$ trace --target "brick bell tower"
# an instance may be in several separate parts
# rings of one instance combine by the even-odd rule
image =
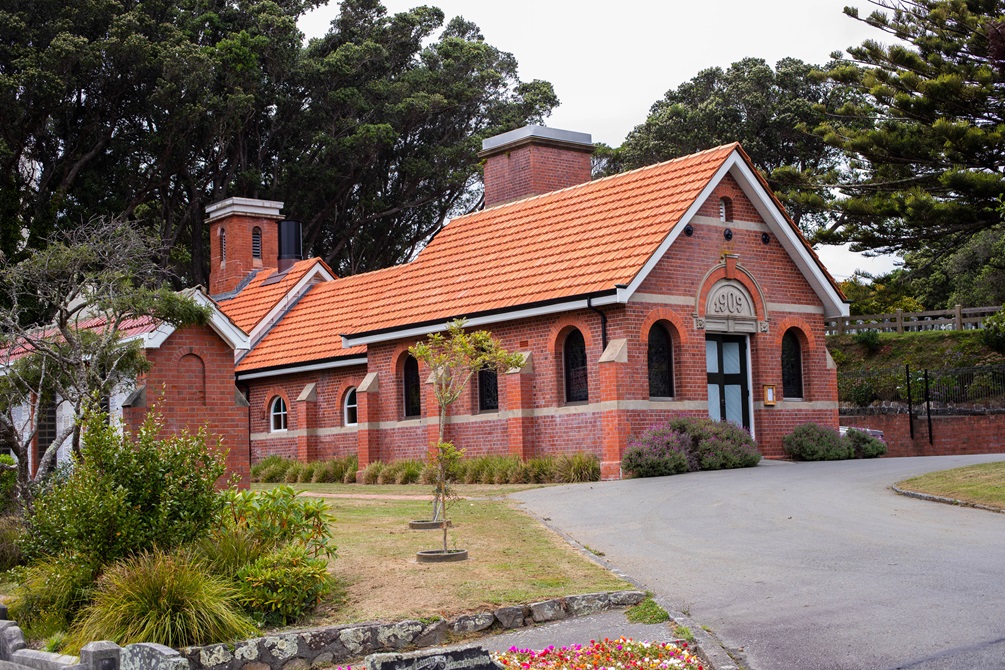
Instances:
[[[207,222],[210,233],[210,273],[209,292],[212,297],[233,292],[245,277],[258,270],[279,267],[279,223],[284,217],[280,212],[284,202],[233,197],[206,206]]]
[[[588,182],[592,179],[591,155],[595,149],[589,134],[532,125],[513,130],[484,140],[479,155],[484,161],[484,206],[488,208],[506,203]]]

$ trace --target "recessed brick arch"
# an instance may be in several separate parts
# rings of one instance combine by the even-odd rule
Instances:
[[[773,355],[781,365],[782,347],[782,341],[785,334],[791,330],[796,336],[799,342],[802,371],[801,381],[804,401],[813,399],[816,385],[812,375],[807,374],[808,366],[808,355],[815,350],[816,342],[811,330],[805,320],[792,316],[780,320],[773,332],[771,341]]]
[[[739,282],[750,293],[758,321],[767,321],[767,315],[766,304],[761,290],[757,282],[749,272],[730,258],[725,262],[713,267],[705,277],[701,285],[701,289],[696,300],[695,310],[698,318],[704,318],[706,313],[706,303],[710,292],[717,282],[721,280],[733,280]]]
[[[591,332],[587,323],[580,317],[566,315],[556,320],[549,333],[548,339],[549,349],[553,363],[553,392],[556,403],[565,404],[565,388],[564,343],[570,331],[576,329],[582,334],[587,354],[587,370],[588,388],[593,385],[589,383],[596,377],[596,372],[591,363],[589,354],[594,344]]]
[[[271,433],[271,406],[274,398],[278,396],[282,398],[287,408],[287,429],[291,431],[294,427],[292,426],[294,415],[293,408],[288,395],[285,389],[277,385],[273,385],[268,388],[264,396],[264,401],[261,411],[261,418],[265,420]]]
[[[684,326],[684,322],[681,316],[672,310],[665,308],[657,308],[649,312],[642,324],[639,334],[639,341],[645,346],[648,342],[649,333],[653,325],[659,322],[664,322],[672,326],[671,336],[680,341],[681,346],[685,346],[689,345],[690,338],[687,331]]]

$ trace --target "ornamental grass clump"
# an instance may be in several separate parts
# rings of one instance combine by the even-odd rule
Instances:
[[[591,640],[590,645],[574,645],[557,648],[553,646],[538,651],[513,647],[505,652],[494,653],[493,658],[505,668],[516,670],[589,670],[606,669],[629,670],[665,670],[671,668],[679,668],[687,670],[701,670],[703,662],[688,649],[686,643],[644,642],[622,637],[616,640],[605,639],[601,641]]]
[[[143,642],[155,642],[176,648],[235,640],[255,636],[257,628],[241,611],[237,591],[227,580],[211,575],[203,564],[190,553],[183,550],[171,553],[155,549],[137,554],[110,567],[99,580],[89,605],[82,610],[67,642],[67,650],[73,653],[92,640],[110,640],[119,644]]]

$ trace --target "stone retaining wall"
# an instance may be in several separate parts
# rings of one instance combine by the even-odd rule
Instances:
[[[493,611],[460,616],[456,619],[425,622],[410,620],[393,623],[370,623],[336,626],[289,632],[242,641],[235,645],[219,644],[175,650],[158,644],[139,643],[122,647],[107,641],[89,643],[82,648],[80,658],[26,649],[21,629],[12,621],[8,621],[6,609],[0,606],[0,661],[9,661],[36,670],[302,670],[362,657],[374,653],[433,646],[444,643],[449,633],[460,635],[482,632],[491,628],[511,629],[635,605],[646,597],[638,590],[568,596],[522,606],[503,607]]]

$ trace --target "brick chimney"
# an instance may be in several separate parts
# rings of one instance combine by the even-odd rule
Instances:
[[[259,269],[278,267],[279,247],[279,234],[277,222],[284,218],[280,212],[283,202],[234,197],[206,206],[207,221],[210,231],[210,295],[215,296],[232,292],[246,276]]]
[[[484,161],[485,208],[591,181],[591,155],[594,149],[591,136],[587,134],[538,126],[527,126],[483,140],[480,156]]]

